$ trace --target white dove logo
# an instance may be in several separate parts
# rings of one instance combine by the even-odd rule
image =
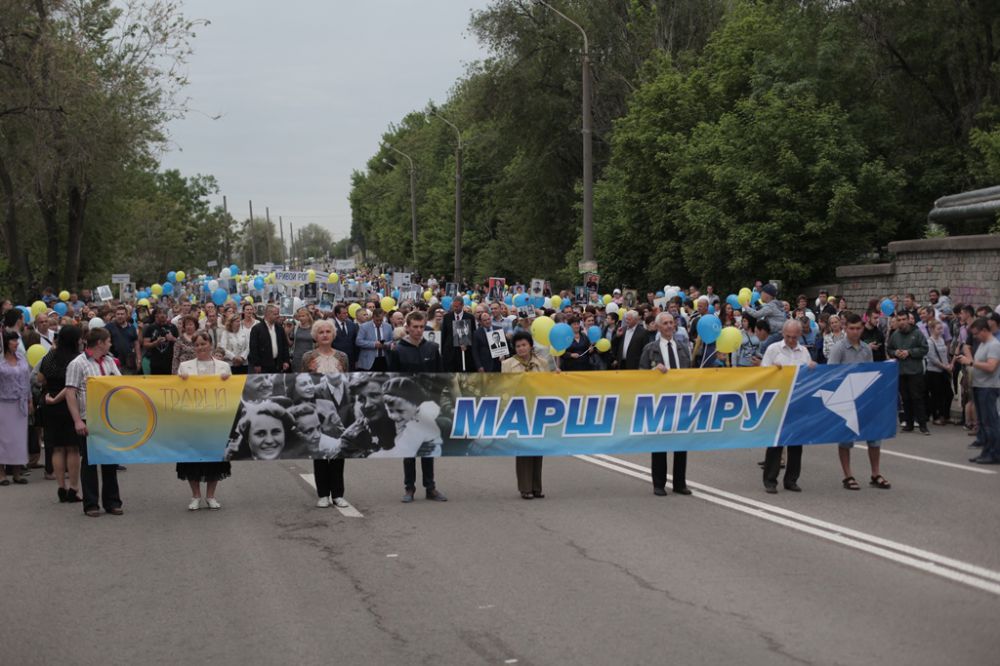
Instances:
[[[860,433],[856,405],[856,400],[880,377],[881,373],[877,372],[865,372],[848,375],[834,391],[820,390],[814,393],[813,397],[821,398],[825,407],[844,419],[848,428],[857,435]]]

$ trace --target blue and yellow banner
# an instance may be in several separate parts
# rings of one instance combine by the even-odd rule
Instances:
[[[93,463],[140,463],[283,459],[606,454],[685,450],[690,451],[878,440],[896,435],[897,364],[888,362],[808,368],[730,368],[694,370],[503,374],[414,374],[354,373],[339,375],[293,374],[221,377],[94,377],[88,381],[89,430],[88,453]]]

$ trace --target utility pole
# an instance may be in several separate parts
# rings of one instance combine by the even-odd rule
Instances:
[[[389,148],[403,157],[408,161],[409,167],[410,193],[412,248],[412,258],[414,271],[417,267],[417,222],[416,211],[415,180],[415,168],[413,159],[409,155],[389,144],[384,144]]]
[[[290,235],[289,239],[290,247],[289,269],[294,269],[294,263],[296,248],[294,232],[294,225],[290,221]]]
[[[231,242],[231,227],[229,223],[227,201],[227,197],[223,194],[223,208],[226,221],[225,243],[224,248],[226,259],[226,263],[230,265],[232,264]]]
[[[252,262],[255,266],[257,263],[256,246],[254,230],[254,221],[252,205],[252,199],[249,202],[250,216],[249,225],[251,244],[252,257]]]
[[[265,207],[266,215],[266,245],[267,249],[268,263],[272,263],[271,244],[272,229],[269,214],[269,207]]]
[[[287,257],[284,239],[283,228],[283,220],[282,216],[279,216],[279,229],[280,233],[282,262],[283,264],[287,263]]]
[[[462,164],[462,138],[460,130],[451,122],[432,109],[429,113],[443,121],[453,129],[457,138],[457,143],[455,155],[456,161],[455,186],[455,234],[454,257],[454,275],[453,279],[457,284],[461,284],[461,246],[462,224],[461,218]]]

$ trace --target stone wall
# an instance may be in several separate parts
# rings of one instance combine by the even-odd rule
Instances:
[[[891,263],[843,266],[837,268],[838,285],[829,285],[830,293],[843,294],[852,309],[862,309],[870,299],[895,294],[914,293],[919,303],[927,303],[929,289],[950,287],[952,303],[988,304],[994,307],[1000,302],[1000,235],[978,235],[890,242],[888,249],[893,258]]]

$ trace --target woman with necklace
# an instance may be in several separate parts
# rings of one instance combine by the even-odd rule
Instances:
[[[192,492],[192,498],[188,506],[189,511],[199,510],[201,506],[201,482],[206,484],[206,503],[209,509],[216,510],[223,508],[215,498],[215,493],[218,482],[230,476],[231,468],[230,462],[186,462],[175,465],[178,479],[188,481]],[[192,337],[196,357],[179,363],[177,374],[179,378],[186,381],[192,375],[204,376],[210,375],[220,376],[222,380],[227,380],[231,374],[229,364],[214,358],[211,337],[204,331],[198,331]]]

